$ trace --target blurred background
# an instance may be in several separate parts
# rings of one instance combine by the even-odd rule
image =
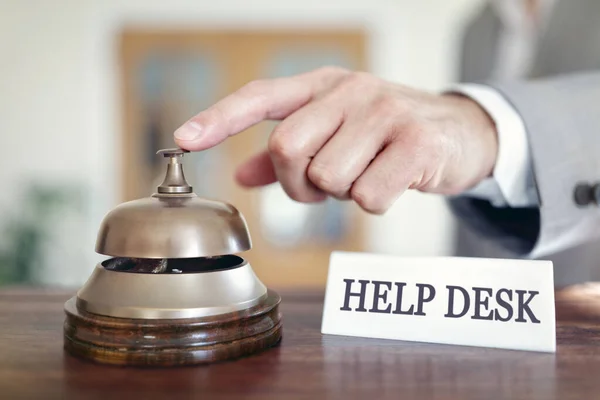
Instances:
[[[82,285],[102,256],[94,252],[96,234],[104,214],[121,202],[151,195],[164,176],[164,160],[154,154],[158,148],[173,147],[172,132],[186,119],[252,79],[295,74],[328,64],[369,71],[383,78],[429,90],[439,90],[455,80],[462,27],[483,2],[479,0],[285,0],[169,0],[36,0],[0,0],[0,182],[0,284],[37,284],[74,287]],[[198,194],[231,202],[245,214],[255,247],[246,255],[264,283],[278,287],[325,286],[329,253],[333,250],[349,250],[423,256],[453,254],[455,224],[441,197],[416,193],[405,194],[385,217],[368,216],[350,203],[331,201],[318,205],[302,205],[289,200],[277,184],[250,192],[236,186],[231,175],[236,165],[263,146],[274,123],[264,123],[209,151],[187,155],[184,160],[186,175]]]

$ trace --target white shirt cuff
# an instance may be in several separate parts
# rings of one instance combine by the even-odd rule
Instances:
[[[531,163],[531,155],[529,149],[526,128],[520,115],[508,101],[496,90],[488,86],[477,84],[459,84],[450,87],[445,93],[459,93],[470,98],[479,104],[489,115],[495,123],[498,135],[498,151],[496,164],[493,170],[493,178],[485,179],[476,186],[462,195],[484,198],[490,201],[494,206],[525,207],[531,207],[539,204]]]

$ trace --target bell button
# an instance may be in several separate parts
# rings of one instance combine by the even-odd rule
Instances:
[[[177,194],[192,193],[193,190],[191,186],[186,182],[182,167],[181,160],[184,154],[189,152],[189,151],[177,148],[175,149],[167,149],[159,150],[156,154],[161,154],[165,157],[171,158],[167,168],[167,172],[164,181],[157,189],[158,193],[165,194]]]

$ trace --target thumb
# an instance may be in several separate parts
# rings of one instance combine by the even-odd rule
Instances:
[[[274,167],[268,152],[265,150],[253,156],[237,168],[235,176],[238,183],[244,186],[249,187],[264,186],[276,182],[277,179]]]

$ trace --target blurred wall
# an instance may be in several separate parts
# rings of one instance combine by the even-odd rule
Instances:
[[[116,40],[123,25],[171,29],[192,28],[307,28],[364,27],[368,30],[371,72],[384,78],[432,90],[439,90],[454,78],[460,27],[483,0],[311,0],[293,1],[271,0],[169,0],[94,1],[90,0],[0,0],[0,177],[3,187],[0,197],[0,225],[16,216],[24,199],[23,189],[29,181],[73,185],[82,189],[84,206],[78,212],[65,209],[49,220],[52,234],[44,254],[49,266],[37,277],[48,284],[79,285],[86,279],[99,257],[94,252],[95,235],[103,215],[118,202],[118,157],[116,145],[121,122]],[[373,251],[410,255],[449,255],[452,247],[452,219],[439,197],[410,193],[403,197],[385,217],[369,217],[369,246]]]

